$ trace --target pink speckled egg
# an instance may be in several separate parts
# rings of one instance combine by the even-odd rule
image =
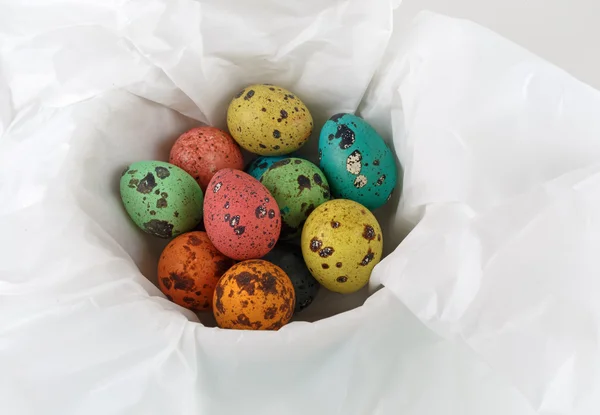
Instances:
[[[281,228],[281,219],[278,205],[267,189],[258,181],[251,176],[241,171],[232,169],[222,169],[215,174],[208,185],[205,195],[204,204],[204,222],[207,234],[215,247],[223,254],[233,259],[242,260],[260,258],[269,252],[278,240]]]
[[[214,174],[219,170],[224,168],[243,169],[244,165],[243,157],[239,147],[228,133],[217,128],[209,126],[202,126],[190,130],[180,136],[171,149],[169,163],[176,165],[192,176],[204,191]]]

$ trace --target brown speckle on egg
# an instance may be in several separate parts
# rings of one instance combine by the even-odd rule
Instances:
[[[360,264],[362,266],[366,266],[372,261],[374,257],[374,253],[369,249],[367,254],[365,255]]]
[[[162,283],[168,291],[169,290],[170,290],[172,286],[172,282],[170,278],[164,277],[162,278],[161,279]]]
[[[163,238],[171,238],[174,226],[175,225],[163,220],[159,220],[153,219],[148,222],[144,223],[144,227],[147,232],[153,235]]]
[[[264,218],[267,214],[267,211],[265,207],[261,205],[257,207],[255,211],[255,216],[260,219]]]
[[[325,247],[319,251],[319,256],[323,258],[326,258],[330,256],[335,252],[333,247]]]
[[[139,180],[134,178],[130,179],[130,180],[128,184],[128,187],[133,189],[134,188],[139,184]]]
[[[168,169],[164,167],[160,166],[159,166],[155,168],[155,171],[157,175],[160,179],[164,179],[170,176],[170,173]]]
[[[311,189],[311,182],[309,178],[303,175],[299,175],[297,179],[299,191],[301,192],[306,189],[309,190]]]
[[[137,187],[137,191],[140,193],[145,194],[151,193],[151,192],[157,184],[156,183],[154,175],[152,173],[148,173],[139,183]]]
[[[364,225],[364,229],[362,235],[362,237],[370,241],[375,239],[375,231],[373,227],[369,225]]]
[[[345,125],[341,124],[343,125],[338,125],[336,135],[335,133],[335,138],[341,138],[339,145],[340,149],[344,150],[350,147],[354,144],[355,140],[355,135],[353,131]]]
[[[202,242],[200,238],[196,235],[192,233],[188,235],[188,244],[194,246],[199,246]]]
[[[310,248],[312,252],[318,252],[322,245],[322,243],[318,238],[314,237],[311,241],[310,244]]]
[[[235,227],[239,224],[240,218],[240,216],[238,215],[232,217],[229,223],[230,227]]]
[[[167,200],[163,198],[161,198],[157,200],[156,205],[157,208],[164,208],[168,206]]]
[[[264,316],[265,319],[273,319],[275,316],[278,310],[279,309],[275,306],[270,306],[272,307],[268,307],[265,311]]]
[[[169,276],[174,283],[174,288],[180,290],[188,291],[192,289],[195,283],[193,279],[187,276],[178,274],[174,272],[170,272]]]

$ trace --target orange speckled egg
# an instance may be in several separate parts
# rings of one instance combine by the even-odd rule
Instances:
[[[215,287],[220,277],[233,265],[234,261],[220,253],[213,245],[205,232],[194,231],[180,235],[171,241],[165,248],[160,257],[158,265],[158,279],[159,287],[168,299],[179,305],[197,312],[210,310]]]
[[[169,162],[183,169],[195,179],[204,192],[214,174],[219,170],[225,168],[230,168],[242,170],[244,166],[243,156],[239,147],[228,133],[217,128],[209,126],[202,126],[190,130],[180,136],[171,149]]]
[[[224,274],[217,284],[213,300],[213,312],[219,327],[224,328],[247,330],[277,330],[290,321],[295,307],[295,295],[294,288],[290,279],[281,268],[265,260],[246,260],[235,265]]]
[[[204,222],[206,231],[210,239],[216,248],[226,256],[239,260],[261,258],[273,248],[279,237],[281,226],[280,210],[275,199],[259,181],[242,171],[230,169],[222,169],[215,174],[207,189],[204,201]]]

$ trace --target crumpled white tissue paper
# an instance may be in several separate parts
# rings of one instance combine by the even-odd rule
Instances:
[[[598,340],[600,241],[600,94],[517,46],[472,23],[430,14],[421,14],[409,31],[393,23],[402,6],[396,1],[343,0],[332,2],[145,0],[30,0],[0,2],[0,339],[0,412],[8,414],[293,414],[518,415],[592,414],[600,408]],[[195,315],[167,301],[154,285],[156,260],[164,244],[138,231],[123,212],[117,181],[124,165],[142,159],[165,159],[171,144],[181,132],[203,122],[223,127],[228,99],[240,88],[255,81],[279,84],[296,92],[311,109],[317,129],[334,112],[355,111],[374,125],[392,146],[404,168],[404,195],[379,212],[389,255],[375,268],[370,289],[349,298],[323,292],[304,317],[276,332],[243,332],[204,327]],[[316,135],[303,154],[315,155]]]

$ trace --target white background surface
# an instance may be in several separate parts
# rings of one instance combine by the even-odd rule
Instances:
[[[392,28],[386,1],[338,0],[335,7],[321,0],[299,1],[264,0],[262,9],[244,0],[24,0],[0,0],[0,129],[6,128],[0,140],[0,258],[0,412],[12,415],[230,414],[583,415],[600,413],[600,279],[600,164],[600,94],[482,27],[440,16],[423,15],[407,39],[394,32],[391,47],[385,42]],[[360,108],[386,135],[405,167],[405,208],[428,211],[406,242],[377,267],[372,281],[386,284],[361,307],[314,324],[295,322],[274,333],[242,332],[206,328],[189,321],[144,278],[157,257],[123,213],[115,183],[127,162],[161,156],[171,140],[193,123],[181,112],[212,123],[221,123],[229,97],[246,85],[268,76],[269,81],[291,87],[321,116]],[[565,2],[432,2],[406,0],[396,28],[422,8],[468,18],[487,26],[598,87],[597,66],[585,62],[594,53],[595,27],[594,7]],[[387,218],[393,225],[400,211]]]
[[[401,8],[400,19],[407,24],[420,10],[429,10],[455,17],[466,18],[485,26],[510,39],[549,61],[556,64],[576,77],[600,90],[600,1],[596,0],[404,0]]]

